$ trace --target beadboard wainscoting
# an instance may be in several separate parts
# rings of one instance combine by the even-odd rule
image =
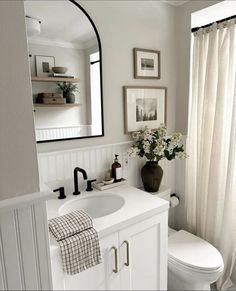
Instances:
[[[0,290],[50,290],[52,289],[48,234],[47,222],[46,205],[45,200],[49,198],[53,194],[49,193],[35,193],[19,197],[0,201]]]
[[[128,180],[129,184],[136,187],[142,187],[142,183],[140,173],[141,167],[145,164],[145,159],[127,157],[127,150],[130,146],[132,142],[123,142],[114,144],[102,145],[62,151],[42,153],[38,154],[39,169],[41,185],[46,185],[51,188],[60,186],[64,186],[67,193],[73,193],[73,169],[78,166],[86,170],[89,179],[94,179],[101,180],[104,176],[106,172],[110,169],[114,159],[115,154],[119,154],[119,160],[122,165],[123,171],[123,177]],[[162,184],[170,186],[173,192],[175,189],[175,162],[164,160],[160,162],[164,172]],[[82,175],[79,175],[79,183],[81,190],[85,190],[85,182],[82,178]]]
[[[89,136],[96,133],[94,133],[91,125],[79,125],[81,126],[65,127],[61,127],[45,128],[41,128],[35,129],[36,136],[36,140],[39,141],[58,139],[73,138],[84,136]]]

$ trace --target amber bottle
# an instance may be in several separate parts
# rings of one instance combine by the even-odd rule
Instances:
[[[116,153],[115,157],[114,162],[112,165],[112,169],[111,174],[112,174],[112,178],[114,178],[114,182],[120,182],[122,178],[122,169],[121,165],[118,160],[118,156]]]

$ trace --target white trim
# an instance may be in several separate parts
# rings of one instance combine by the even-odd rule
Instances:
[[[1,226],[0,229],[0,276],[2,283],[0,285],[2,289],[0,289],[1,290],[6,290],[10,289],[8,288],[8,284],[6,276],[6,269],[5,262],[5,258],[3,250],[3,246],[2,237]]]
[[[34,44],[50,46],[57,47],[67,48],[78,49],[83,49],[86,47],[82,44],[76,44],[74,43],[57,40],[53,40],[45,38],[31,37],[29,37],[28,40],[29,43]]]
[[[179,6],[184,4],[188,2],[189,2],[189,0],[185,1],[177,0],[162,0],[162,2],[169,4],[173,6]]]
[[[46,200],[56,195],[52,192],[35,192],[37,193],[28,194],[0,201],[0,211],[3,212],[14,210],[17,205],[17,208],[22,207],[29,204],[35,203],[35,201],[39,202],[40,201]]]
[[[37,226],[35,216],[35,208],[33,204],[30,208],[30,216],[32,225],[33,237],[33,246],[35,258],[36,271],[36,275],[38,288],[42,290],[42,285],[40,273],[39,255],[38,244],[40,238],[38,238],[36,228],[37,230]]]
[[[58,154],[63,153],[80,152],[78,151],[93,150],[103,148],[107,148],[116,146],[120,146],[127,145],[132,143],[132,141],[124,141],[126,142],[121,142],[117,143],[102,145],[97,145],[85,147],[69,149],[65,150],[61,150],[52,152],[46,152],[38,153],[38,156],[49,156]]]
[[[46,199],[55,194],[53,193],[39,192],[5,200],[0,202],[0,290],[52,290],[51,269],[49,253],[49,244],[46,209]]]
[[[98,47],[98,40],[95,38],[93,38],[85,42],[80,44],[76,43],[69,42],[58,40],[52,40],[47,38],[37,37],[28,37],[28,42],[32,44],[35,44],[49,46],[67,48],[84,50],[85,49],[89,49],[97,45]]]

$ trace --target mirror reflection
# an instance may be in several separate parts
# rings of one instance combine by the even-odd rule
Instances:
[[[102,136],[103,132],[102,101],[101,74],[101,49],[99,37],[93,23],[83,11],[79,5],[78,6],[70,1],[25,1],[25,6],[26,26],[31,74],[34,109],[35,126],[36,138],[37,142],[45,142],[58,140]]]

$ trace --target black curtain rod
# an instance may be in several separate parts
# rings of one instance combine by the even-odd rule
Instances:
[[[228,17],[215,22],[213,22],[209,24],[199,27],[192,28],[191,31],[191,32],[195,32],[202,28],[205,28],[210,26],[214,24],[215,23],[221,23],[229,20],[234,19],[236,18],[236,15],[235,15]]]

